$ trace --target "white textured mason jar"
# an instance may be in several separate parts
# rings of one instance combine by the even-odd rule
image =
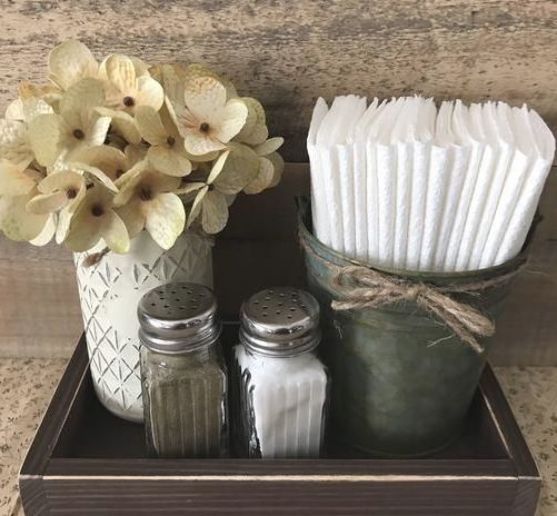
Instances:
[[[75,253],[74,258],[77,270],[78,287],[93,381],[98,398],[107,409],[118,416],[134,422],[143,422],[143,414],[139,360],[139,348],[137,306],[143,294],[155,287],[171,281],[183,281],[199,283],[212,288],[212,239],[188,230],[180,236],[173,247],[167,251],[160,248],[145,231],[132,240],[129,253],[125,254],[107,253],[95,265],[87,266],[83,263],[87,256],[103,249],[102,245],[85,253]]]

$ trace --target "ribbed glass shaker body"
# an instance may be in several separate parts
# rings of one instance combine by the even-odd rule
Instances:
[[[189,283],[171,283],[151,290],[141,299],[138,309],[141,345],[140,359],[147,449],[150,456],[169,458],[204,458],[225,456],[228,451],[227,418],[227,375],[219,340],[220,326],[216,318],[216,303],[213,293],[205,286]]]
[[[243,456],[267,458],[301,458],[318,457],[322,450],[328,401],[329,380],[327,370],[315,352],[320,341],[319,320],[319,306],[311,295],[299,289],[280,287],[261,291],[243,303],[241,311],[240,343],[234,349],[234,389],[235,409],[234,440],[237,452]]]

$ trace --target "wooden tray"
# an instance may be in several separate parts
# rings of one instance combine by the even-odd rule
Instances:
[[[398,460],[386,459],[354,459],[338,454],[330,458],[317,460],[262,460],[234,459],[179,460],[145,459],[143,426],[126,422],[108,413],[97,400],[89,374],[86,344],[81,338],[28,453],[20,474],[21,494],[26,515],[44,514],[99,515],[141,514],[234,515],[355,515],[463,515],[534,515],[540,488],[539,473],[492,370],[486,367],[463,436],[452,447],[427,459]]]

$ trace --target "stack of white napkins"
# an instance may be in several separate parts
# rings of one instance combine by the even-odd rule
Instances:
[[[465,105],[460,101],[442,102],[437,110],[434,100],[416,96],[380,101],[376,98],[368,105],[367,98],[349,95],[335,98],[330,108],[322,98],[318,99],[313,113],[308,136],[308,149],[311,167],[313,227],[316,237],[325,244],[349,257],[377,266],[394,269],[444,272],[482,269],[503,263],[518,254],[527,236],[555,151],[555,139],[539,115],[525,106],[517,108],[502,102]]]

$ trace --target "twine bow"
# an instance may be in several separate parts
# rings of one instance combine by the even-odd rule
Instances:
[[[331,305],[335,311],[370,308],[390,305],[402,301],[413,301],[420,307],[436,316],[462,340],[478,353],[485,351],[476,338],[494,335],[495,327],[494,322],[477,309],[466,303],[455,300],[450,294],[462,293],[476,295],[487,289],[507,283],[516,274],[517,270],[491,279],[461,284],[453,284],[446,286],[439,286],[407,280],[396,276],[384,274],[374,269],[354,265],[341,268],[332,277],[331,284],[340,294],[341,299],[334,300]]]

